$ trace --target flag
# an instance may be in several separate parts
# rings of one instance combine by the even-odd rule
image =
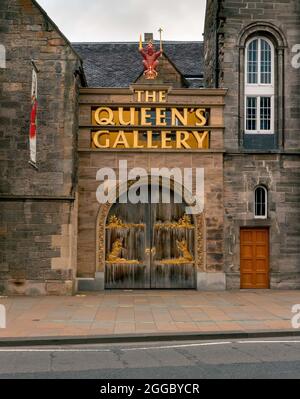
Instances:
[[[37,73],[34,67],[32,73],[32,81],[31,100],[31,104],[30,125],[30,130],[29,134],[30,142],[30,162],[36,165],[36,146],[37,124]]]

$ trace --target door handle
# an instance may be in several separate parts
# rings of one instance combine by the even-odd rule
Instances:
[[[150,253],[153,257],[156,253],[156,249],[154,246],[152,249],[148,248],[145,249],[145,253],[146,255],[150,255]]]

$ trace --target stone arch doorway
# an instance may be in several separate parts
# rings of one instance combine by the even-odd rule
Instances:
[[[170,195],[170,203],[163,203],[161,199],[165,189],[161,184],[158,189],[160,201],[140,204],[125,203],[124,198],[128,192],[121,194],[116,203],[109,207],[105,206],[101,216],[107,215],[99,219],[99,243],[100,247],[99,256],[99,265],[104,272],[106,289],[197,289],[197,264],[201,261],[198,256],[200,246],[198,240],[202,241],[202,233],[199,237],[199,227],[198,218],[186,214],[186,204],[178,198],[175,185]],[[147,185],[147,190],[151,199],[151,186]]]

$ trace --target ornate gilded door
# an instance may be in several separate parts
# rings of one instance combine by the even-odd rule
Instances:
[[[185,214],[185,204],[177,203],[176,196],[172,193],[169,203],[145,204],[126,204],[119,200],[111,209],[106,228],[106,289],[192,289],[196,287],[194,253],[195,230],[191,217]]]
[[[150,225],[149,216],[149,204],[122,204],[119,199],[118,203],[114,204],[111,210],[106,227],[106,259],[105,274],[106,288],[111,289],[146,289],[150,288],[150,266],[149,235],[148,230]]]
[[[162,289],[192,289],[196,287],[194,244],[195,236],[195,227],[190,216],[186,215],[185,210],[186,205],[179,200],[174,192],[171,192],[170,203],[160,203],[151,205],[151,250],[152,255],[151,260],[151,288]]]

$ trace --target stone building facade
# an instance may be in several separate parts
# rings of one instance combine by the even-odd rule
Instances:
[[[82,73],[82,61],[67,40],[35,1],[1,0],[0,5],[0,41],[6,50],[6,68],[0,68],[0,170],[1,178],[0,205],[1,219],[0,238],[1,242],[0,273],[0,291],[15,294],[69,294],[73,292],[73,283],[76,276],[76,231],[77,217],[76,202],[77,180],[76,172],[77,122],[78,87],[84,80]],[[31,92],[32,60],[38,69],[38,109],[37,170],[29,164],[28,146],[29,124],[31,105]]]
[[[156,80],[146,84],[142,78],[128,89],[108,88],[80,88],[80,109],[78,150],[79,156],[79,172],[78,191],[79,195],[78,222],[78,283],[81,290],[102,290],[109,285],[107,274],[111,272],[114,276],[114,281],[110,282],[110,288],[186,288],[201,289],[225,287],[225,275],[223,271],[223,174],[223,113],[225,90],[189,89],[175,86],[179,80],[178,72],[173,78],[175,87],[158,84]],[[167,231],[166,224],[174,224],[185,215],[185,211],[175,212],[176,204],[151,204],[151,207],[161,207],[162,211],[155,220],[147,220],[147,204],[125,204],[116,209],[112,204],[99,204],[95,194],[100,183],[95,178],[100,168],[110,168],[115,171],[118,181],[120,161],[127,162],[128,169],[144,168],[148,176],[153,168],[177,168],[184,174],[185,168],[193,170],[200,169],[204,171],[204,210],[188,216],[193,221],[189,227],[195,233],[188,243],[193,258],[193,262],[182,262],[182,266],[173,261],[167,261],[163,255],[159,253],[159,248],[168,245],[175,247],[170,252],[169,258],[179,258],[180,254],[176,250],[176,239],[181,240],[188,235],[183,226]],[[174,109],[174,104],[179,108],[195,109],[196,108],[209,110],[209,127],[203,127],[199,131],[210,129],[209,139],[206,148],[176,148],[170,149],[160,148],[160,140],[152,138],[151,149],[144,135],[150,129],[158,129],[158,126],[143,128],[139,125],[139,149],[136,144],[125,149],[123,144],[115,148],[95,148],[91,143],[91,138],[100,129],[108,129],[107,125],[101,127],[93,121],[93,109],[100,107],[111,107],[115,109],[122,107],[140,107],[141,112],[145,109],[154,110],[161,107],[165,109]],[[111,265],[107,262],[112,246],[108,243],[110,235],[114,236],[112,245],[122,234],[126,236],[123,241],[122,256],[129,257],[127,264]],[[139,223],[145,227],[137,239],[144,248],[140,253],[130,241],[130,234],[137,234],[129,229],[132,223]],[[166,92],[164,103],[153,102],[153,93]],[[164,70],[170,80],[169,68],[163,62],[158,70],[160,78],[164,78]],[[138,92],[150,91],[151,102],[146,102],[145,98],[138,100]],[[128,224],[111,226],[111,217],[117,217]],[[184,277],[176,275],[177,271],[185,266],[187,270]],[[110,129],[110,135],[124,126],[112,125]],[[177,191],[181,190],[182,181],[175,180]],[[139,278],[137,270],[145,269],[145,276]],[[154,255],[147,259],[147,246]],[[160,240],[157,228],[160,224],[162,240]],[[128,131],[127,136],[129,144],[132,132]],[[135,219],[135,213],[141,214],[141,219]],[[166,125],[161,134],[171,128]],[[163,277],[157,277],[158,268]],[[117,274],[122,274],[122,278],[116,279]],[[191,194],[195,194],[195,183]],[[147,179],[146,184],[154,184]],[[180,128],[189,130],[190,126]],[[102,135],[109,135],[104,130]],[[152,213],[159,213],[155,208]],[[140,262],[135,266],[137,258]],[[181,279],[179,285],[176,279]],[[130,279],[129,272],[133,274]],[[147,240],[148,235],[152,236]]]
[[[299,200],[300,152],[299,130],[300,122],[300,71],[294,63],[295,45],[300,44],[300,3],[296,0],[254,1],[222,1],[208,1],[205,30],[205,84],[209,87],[224,87],[228,88],[224,118],[226,127],[224,139],[225,152],[224,159],[224,206],[225,214],[224,233],[226,240],[224,255],[224,269],[227,275],[227,288],[240,288],[240,233],[242,227],[257,228],[263,227],[269,230],[269,243],[270,288],[300,288],[300,204]],[[271,134],[246,132],[245,123],[247,72],[248,44],[257,39],[267,40],[274,53],[272,69],[274,74],[271,95],[274,99],[273,110],[274,127]],[[254,191],[260,185],[266,188],[268,197],[267,216],[263,219],[255,218]],[[249,96],[261,95],[260,87],[255,87]]]
[[[207,0],[204,42],[168,42],[164,44],[164,54],[159,66],[159,78],[150,85],[143,79],[141,62],[136,43],[70,43],[35,0],[1,0],[0,5],[0,44],[6,51],[6,67],[0,70],[0,293],[34,295],[74,293],[78,290],[100,290],[110,287],[106,273],[121,273],[106,262],[113,248],[107,247],[110,216],[127,214],[124,210],[98,205],[95,196],[98,184],[95,177],[98,168],[105,167],[117,168],[119,159],[127,160],[130,167],[175,166],[205,168],[205,205],[203,213],[194,218],[195,239],[189,248],[194,257],[196,276],[188,288],[209,289],[265,288],[300,288],[300,207],[299,203],[300,159],[299,123],[300,119],[300,71],[294,63],[295,45],[300,44],[300,3],[296,0],[254,1]],[[142,106],[134,96],[134,89],[168,92],[166,107],[204,107],[212,119],[204,128],[209,130],[210,142],[206,149],[182,151],[168,150],[97,149],[91,144],[96,127],[92,118],[97,107]],[[30,99],[32,66],[38,69],[38,112],[37,169],[29,164],[28,134],[31,104]],[[254,84],[257,76],[264,80],[264,85]],[[121,259],[130,253],[122,248]],[[140,224],[141,220],[131,220],[131,224]],[[151,288],[170,288],[167,284]],[[265,124],[263,129],[259,129],[259,123]],[[266,106],[258,107],[262,100]],[[174,248],[177,258],[181,254]]]

